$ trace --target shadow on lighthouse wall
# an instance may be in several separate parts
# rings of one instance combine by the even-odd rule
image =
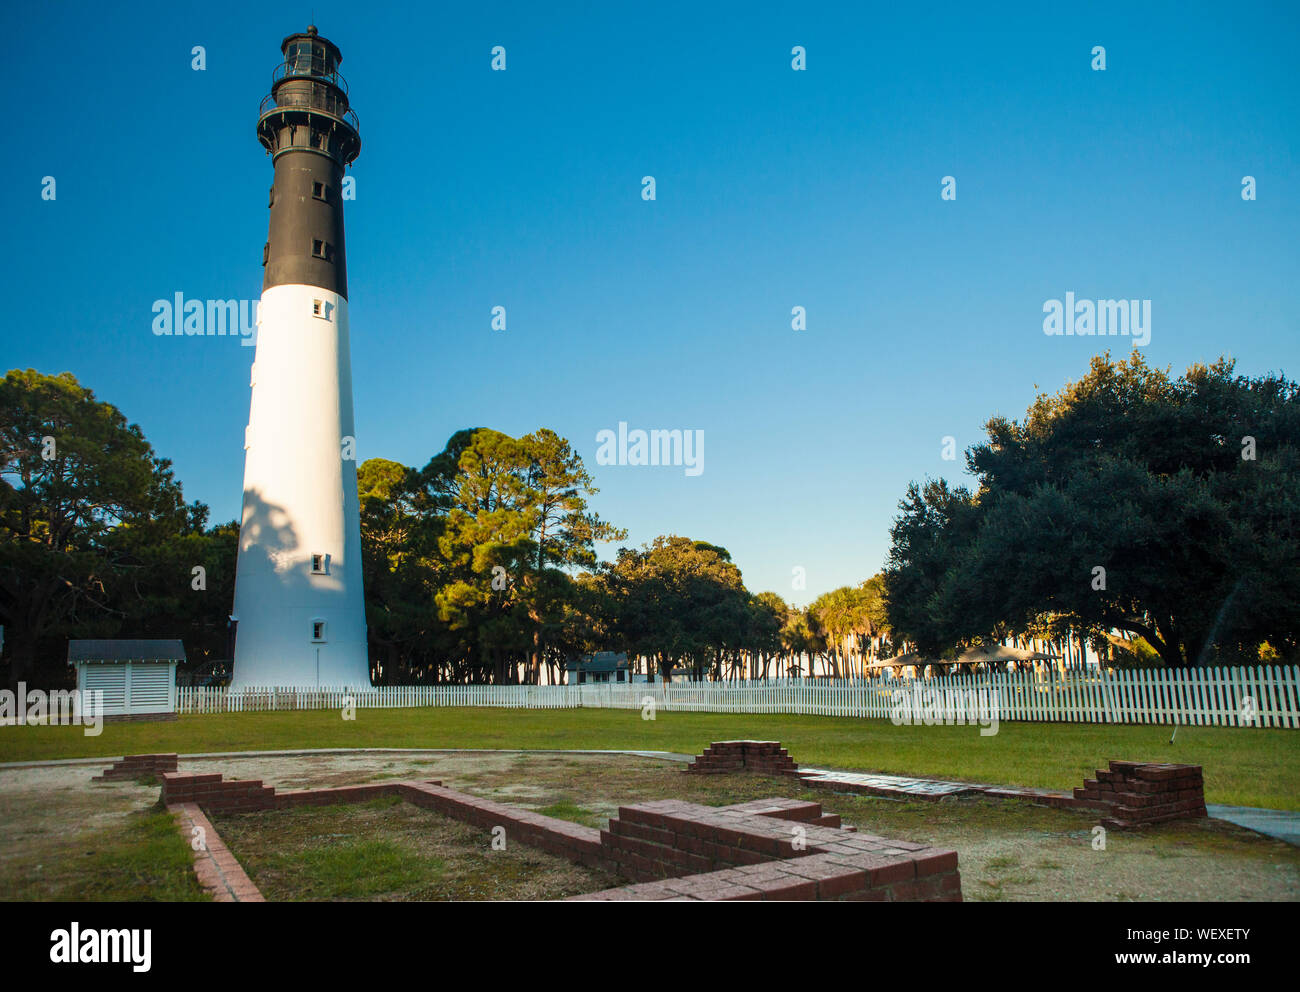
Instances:
[[[323,572],[313,572],[311,558],[316,549],[304,547],[292,515],[285,506],[266,500],[258,488],[245,491],[236,590],[236,613],[244,620],[251,614],[266,614],[277,609],[322,608],[344,605],[344,562],[329,554],[324,555]]]
[[[249,489],[244,492],[243,509],[240,531],[240,551],[256,547],[262,549],[268,561],[278,567],[288,567],[288,560],[297,551],[299,542],[291,517],[283,506],[267,501],[258,489]]]

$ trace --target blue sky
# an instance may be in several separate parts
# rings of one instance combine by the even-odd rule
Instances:
[[[421,466],[462,426],[491,426],[517,435],[547,425],[572,440],[597,478],[596,509],[640,543],[671,531],[727,546],[752,590],[772,589],[797,603],[877,572],[888,549],[888,527],[909,479],[963,473],[939,456],[945,434],[967,447],[993,412],[1021,416],[1038,388],[1056,391],[1107,346],[1124,354],[1128,340],[1044,336],[1042,304],[1062,297],[1152,299],[1151,362],[1176,368],[1230,353],[1244,373],[1297,372],[1300,289],[1300,82],[1297,4],[1093,4],[1069,13],[1050,5],[739,4],[342,4],[305,4],[22,5],[0,15],[9,142],[0,165],[5,200],[0,345],[4,366],[71,372],[136,423],[218,521],[238,516],[252,351],[227,338],[155,338],[150,307],[157,298],[257,298],[271,167],[253,131],[282,37],[310,23],[341,47],[363,139],[346,229],[358,453]],[[595,465],[596,433],[622,420],[632,428],[704,430],[706,470]],[[492,46],[506,46],[507,71],[489,70]],[[1258,200],[1241,200],[1242,176],[1256,176]],[[791,330],[791,307],[806,307],[808,330]],[[807,71],[791,71],[793,46],[806,47]],[[1092,46],[1106,47],[1106,71],[1090,69]],[[489,327],[495,305],[507,307],[507,331]],[[43,176],[56,177],[57,200],[41,200]],[[957,179],[957,200],[940,200],[945,175]],[[191,70],[192,46],[205,46],[206,70]],[[644,175],[656,177],[656,201],[641,200]],[[806,590],[790,588],[794,567],[806,568]]]

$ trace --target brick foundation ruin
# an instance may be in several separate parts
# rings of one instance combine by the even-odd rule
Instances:
[[[280,791],[257,780],[226,780],[220,773],[184,774],[175,771],[177,755],[135,755],[114,764],[105,777],[133,780],[152,770],[162,779],[162,801],[172,813],[188,843],[202,836],[194,854],[196,876],[216,901],[260,901],[263,897],[213,828],[208,813],[238,813],[365,801],[392,795],[449,817],[490,829],[504,826],[507,837],[564,858],[627,878],[633,884],[573,898],[584,901],[639,900],[758,900],[961,901],[956,852],[862,834],[816,803],[776,797],[716,808],[672,799],[622,806],[603,831],[449,789],[434,780],[393,782],[335,788]],[[739,750],[746,768],[789,774],[792,763],[779,746]]]
[[[623,807],[601,834],[602,852],[624,876],[643,880],[637,884],[574,897],[572,901],[678,900],[705,901],[760,900],[925,901],[962,901],[956,852],[864,834],[840,826],[838,816],[824,813],[820,804],[791,799],[764,799],[718,808],[676,800],[664,800]]]
[[[1062,809],[1095,810],[1108,815],[1099,822],[1108,829],[1129,829],[1166,821],[1207,816],[1201,766],[1113,760],[1073,793],[1033,788],[907,778],[899,776],[799,768],[778,741],[741,740],[714,742],[686,768],[687,772],[720,774],[744,771],[796,777],[803,786],[838,792],[898,799],[931,801],[983,795],[990,798],[1020,800]]]
[[[220,901],[255,901],[263,898],[206,818],[208,812],[246,812],[366,801],[392,795],[454,819],[488,828],[504,827],[510,838],[572,861],[620,875],[632,884],[572,898],[581,901],[670,900],[761,900],[961,901],[956,852],[860,833],[815,802],[785,798],[761,799],[718,808],[669,799],[620,807],[605,829],[599,830],[445,788],[436,780],[392,782],[334,788],[279,791],[256,780],[227,780],[220,774],[180,774],[175,754],[127,755],[97,778],[104,780],[137,780],[153,776],[162,782],[162,798],[189,840],[197,827],[207,844],[194,855],[199,881]],[[1192,765],[1113,761],[1071,794],[1042,790],[916,780],[799,769],[778,741],[715,741],[685,769],[692,774],[720,774],[744,771],[791,777],[811,787],[936,800],[952,794],[1028,800],[1061,808],[1097,810],[1108,815],[1100,823],[1111,830],[1206,815],[1202,768]]]
[[[1074,800],[1111,814],[1099,822],[1108,829],[1122,829],[1178,819],[1206,817],[1202,767],[1193,765],[1144,763],[1127,761],[1110,761],[1108,769],[1096,771],[1096,779],[1086,779],[1083,787],[1074,789]]]
[[[687,766],[686,771],[690,773],[716,774],[745,770],[763,774],[784,775],[794,775],[798,773],[798,767],[778,741],[734,740],[713,743]]]
[[[148,754],[130,755],[116,762],[98,776],[92,777],[92,781],[109,781],[148,779],[159,782],[163,773],[176,772],[178,764],[178,754],[171,754]]]

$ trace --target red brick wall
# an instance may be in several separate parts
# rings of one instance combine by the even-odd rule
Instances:
[[[1108,769],[1097,771],[1096,778],[1085,780],[1083,788],[1074,789],[1074,799],[1107,812],[1111,815],[1101,820],[1101,824],[1110,829],[1119,829],[1184,818],[1206,816],[1202,766],[1174,764],[1160,764],[1124,761],[1110,761]]]
[[[745,770],[766,774],[797,774],[798,767],[778,741],[766,741],[739,740],[714,742],[685,769],[688,773],[723,773]]]
[[[886,901],[961,901],[956,853],[825,825],[820,804],[790,799],[770,799],[714,809],[672,799],[623,807],[601,835],[602,845],[620,872],[639,884],[574,898],[585,900],[738,899],[844,899]]]
[[[149,754],[129,755],[114,763],[99,776],[92,778],[92,781],[103,780],[133,780],[141,778],[151,778],[156,780],[165,773],[177,771],[178,754]]]
[[[582,864],[607,870],[641,883],[579,898],[600,899],[857,899],[883,901],[961,901],[956,853],[907,842],[890,840],[840,827],[838,817],[824,813],[819,803],[775,797],[716,809],[671,799],[623,807],[603,831],[447,789],[436,782],[400,782],[278,793],[258,780],[224,780],[221,774],[188,775],[163,773],[163,800],[172,808],[186,812],[192,824],[200,811],[238,812],[363,801],[396,794],[417,805],[488,829],[504,827],[507,843],[523,843]],[[211,888],[214,871],[231,858],[223,846],[203,863]]]
[[[261,780],[240,780],[224,781],[222,774],[184,774],[172,772],[162,775],[162,800],[167,805],[194,803],[208,812],[250,811],[276,808],[275,788],[263,786]]]
[[[168,807],[176,819],[182,835],[194,852],[194,869],[200,885],[218,902],[265,902],[264,897],[229,850],[197,804],[191,803],[180,803]]]

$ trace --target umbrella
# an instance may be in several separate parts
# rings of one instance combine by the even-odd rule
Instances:
[[[1003,645],[983,645],[964,650],[952,663],[962,664],[1019,662],[1039,660],[1055,660],[1060,656],[1030,651],[1020,648]]]

